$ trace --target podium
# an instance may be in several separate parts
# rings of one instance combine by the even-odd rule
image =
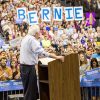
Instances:
[[[40,97],[40,100],[81,100],[80,89],[80,81],[79,74],[80,76],[79,71],[79,65],[78,54],[70,54],[72,55],[65,56],[65,60],[66,61],[62,62],[59,60],[55,60],[51,62],[50,61],[48,65],[46,65],[40,64],[38,68],[39,80]]]

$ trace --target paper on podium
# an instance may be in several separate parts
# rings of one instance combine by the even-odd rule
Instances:
[[[48,63],[55,60],[56,59],[45,57],[47,58],[40,58],[39,61],[44,65],[48,65]]]

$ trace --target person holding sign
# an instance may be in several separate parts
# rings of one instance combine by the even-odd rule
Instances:
[[[100,100],[100,94],[99,87],[90,87],[89,90],[90,93],[91,91],[93,92],[89,94],[91,95],[92,93],[92,100]],[[96,58],[92,58],[90,62],[91,68],[92,69],[100,67],[98,62]],[[94,76],[95,78],[95,73]]]
[[[28,31],[28,35],[27,35],[22,39],[20,51],[20,67],[21,77],[24,89],[24,100],[37,100],[38,96],[37,94],[38,94],[37,82],[37,78],[36,74],[35,67],[38,63],[38,58],[40,54],[41,56],[41,54],[45,56],[50,57],[61,60],[62,62],[64,61],[64,57],[62,56],[57,56],[54,54],[46,52],[45,51],[40,45],[40,43],[38,41],[40,29],[38,25],[32,25],[34,26],[30,26]]]

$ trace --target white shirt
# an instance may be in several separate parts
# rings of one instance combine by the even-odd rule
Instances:
[[[40,45],[40,44],[36,39],[36,38],[30,35],[26,35],[22,41],[21,43],[20,54],[20,64],[33,65],[38,64],[38,56],[42,54],[42,55],[49,56],[49,53],[45,52],[44,50]]]

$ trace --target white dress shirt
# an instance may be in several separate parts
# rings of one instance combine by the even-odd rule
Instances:
[[[50,53],[45,52],[43,48],[41,47],[39,41],[38,43],[38,39],[37,41],[36,38],[30,35],[26,35],[23,39],[21,43],[20,54],[20,64],[33,65],[39,64],[38,63],[38,56],[42,54],[43,55],[47,56],[48,58],[49,54]]]

